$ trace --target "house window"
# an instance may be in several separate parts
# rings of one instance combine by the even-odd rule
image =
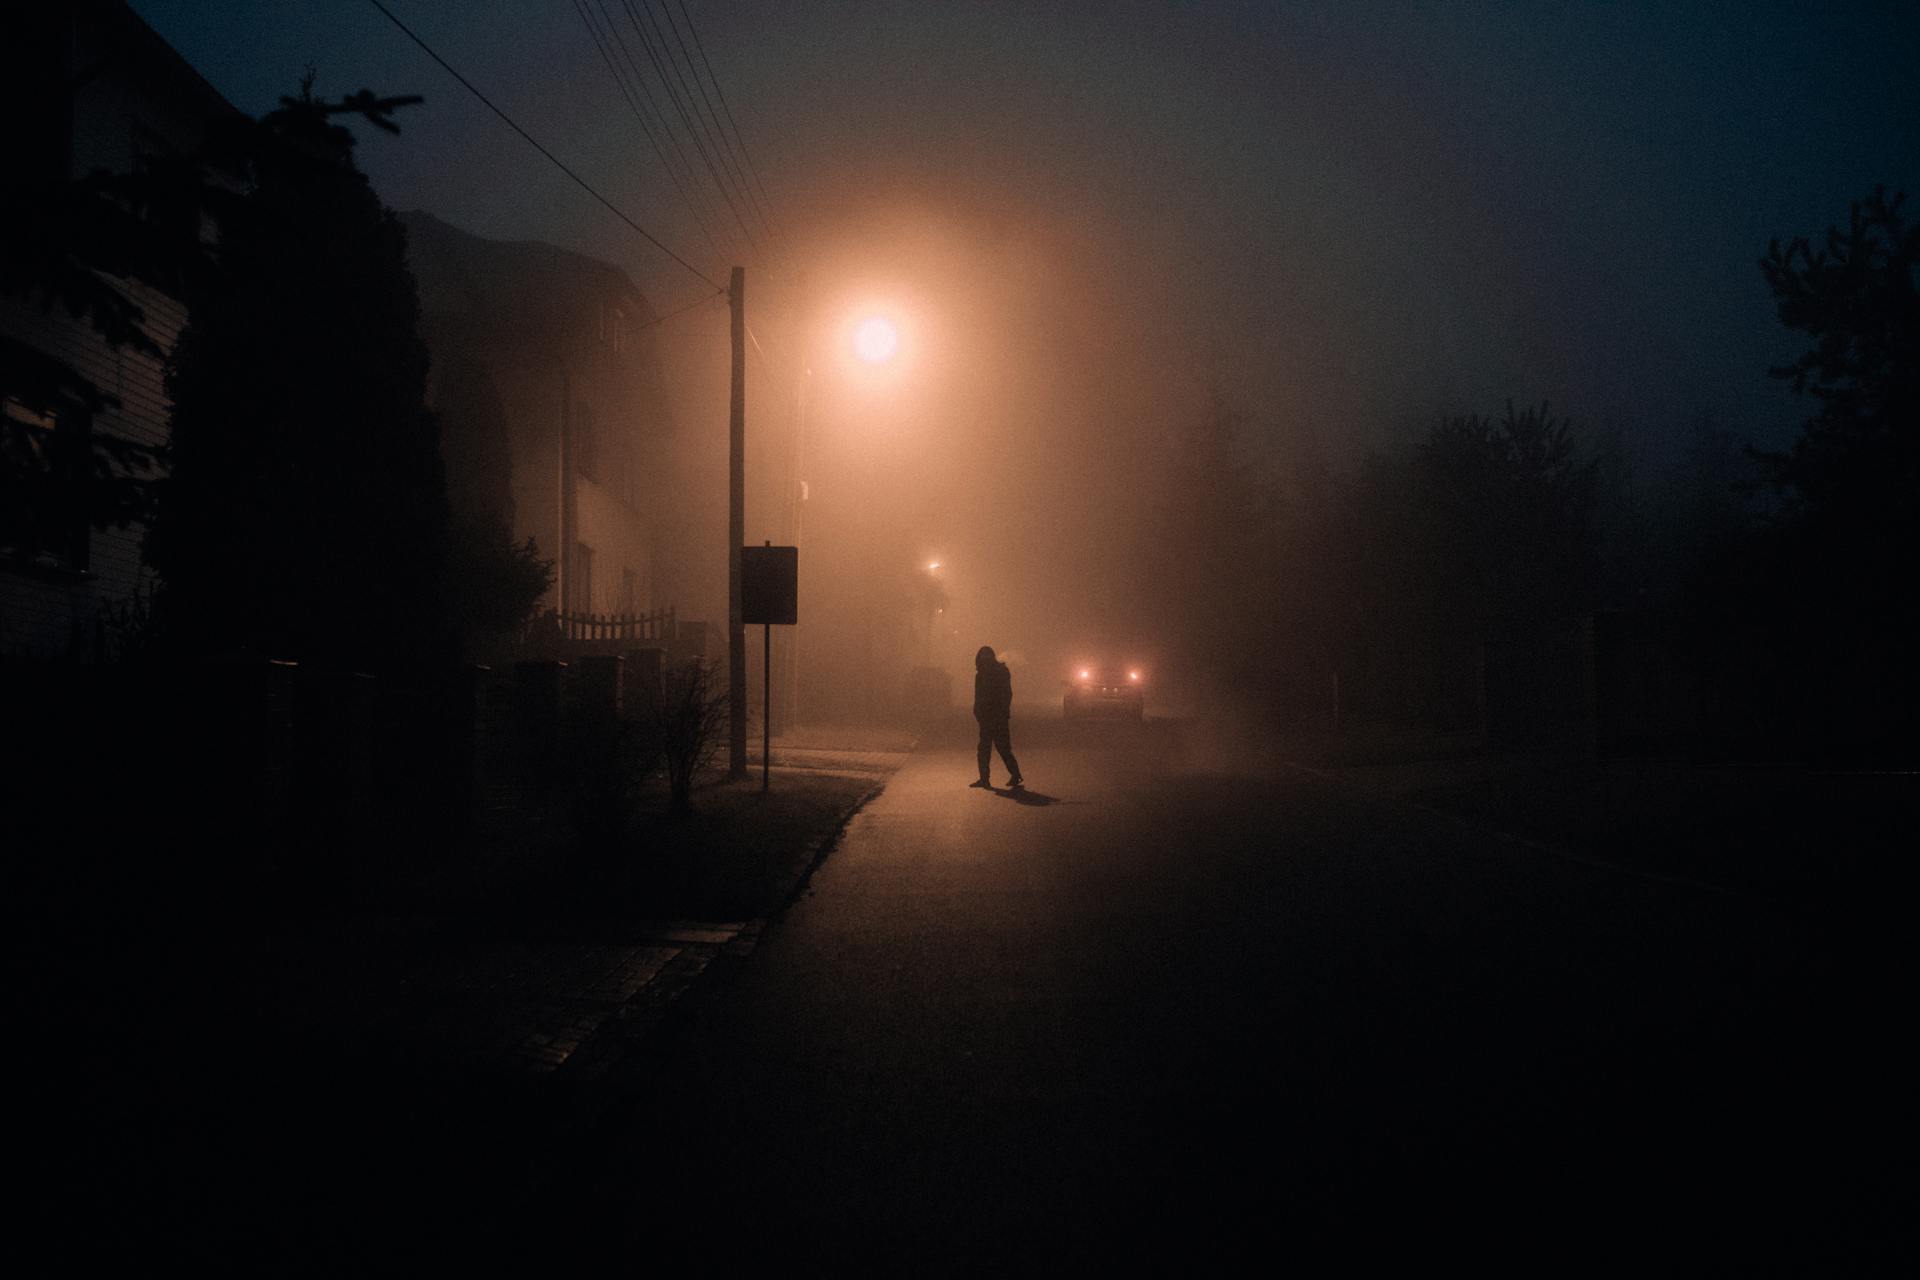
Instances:
[[[602,302],[598,312],[601,343],[617,354],[624,349],[627,330],[626,313],[619,306]]]
[[[570,610],[579,613],[591,613],[593,605],[593,550],[587,543],[575,543],[572,569],[572,581],[569,586]]]
[[[625,506],[632,508],[631,455],[629,432],[624,426],[616,423],[609,426],[601,443],[602,485]]]
[[[572,427],[574,464],[576,473],[599,484],[601,467],[598,426],[594,409],[590,402],[583,399],[576,401]]]
[[[0,559],[77,572],[87,569],[90,538],[88,503],[90,417],[80,410],[58,417],[32,412],[16,400],[7,399],[0,437]]]
[[[630,566],[622,566],[620,593],[618,605],[619,612],[626,616],[632,616],[637,613],[638,576]]]

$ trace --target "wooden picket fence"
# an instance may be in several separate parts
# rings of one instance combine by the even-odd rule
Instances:
[[[550,612],[536,619],[532,625],[566,641],[618,641],[641,645],[663,646],[674,637],[676,618],[674,606],[633,614],[604,614],[577,612]]]

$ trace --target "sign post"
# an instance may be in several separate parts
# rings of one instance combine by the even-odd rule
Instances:
[[[791,626],[797,624],[797,547],[788,546],[776,547],[769,542],[759,548],[739,546],[742,616],[744,624],[760,623],[763,628],[763,792],[770,788],[771,625]]]
[[[771,670],[771,624],[763,624],[763,792],[770,789],[770,711],[771,699],[770,692]]]

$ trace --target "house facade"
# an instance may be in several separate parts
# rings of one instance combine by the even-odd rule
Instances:
[[[453,519],[501,518],[517,543],[529,538],[556,567],[556,580],[543,607],[566,613],[628,615],[672,605],[659,590],[659,514],[668,508],[671,422],[657,351],[647,325],[654,313],[624,272],[611,264],[539,243],[490,241],[419,212],[402,215],[421,304],[422,332],[433,356],[429,396],[439,416]]]
[[[34,413],[0,385],[9,486],[0,520],[0,657],[97,661],[109,655],[117,627],[152,584],[141,557],[142,525],[92,527],[88,488],[98,480],[88,462],[97,444],[116,440],[149,448],[165,443],[169,413],[162,360],[129,346],[110,346],[86,320],[22,297],[0,295],[0,335],[65,365],[108,396],[99,412]],[[63,182],[98,172],[129,175],[159,157],[196,155],[216,121],[239,116],[233,107],[123,3],[101,1],[27,8],[6,18],[8,172],[21,200],[45,198]],[[169,350],[187,320],[183,304],[147,283],[98,271],[96,275],[141,309],[144,330],[162,351]]]

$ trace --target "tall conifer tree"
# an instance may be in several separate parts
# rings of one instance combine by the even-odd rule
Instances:
[[[167,383],[174,402],[168,477],[161,486],[147,553],[164,580],[164,614],[178,637],[196,651],[245,650],[332,666],[382,670],[431,661],[447,651],[441,593],[448,509],[435,421],[424,402],[429,355],[419,335],[415,286],[406,264],[404,230],[352,162],[352,135],[329,118],[340,107],[314,99],[310,82],[251,132],[246,149],[247,190],[220,208],[217,270],[191,300],[191,319],[172,356]]]

